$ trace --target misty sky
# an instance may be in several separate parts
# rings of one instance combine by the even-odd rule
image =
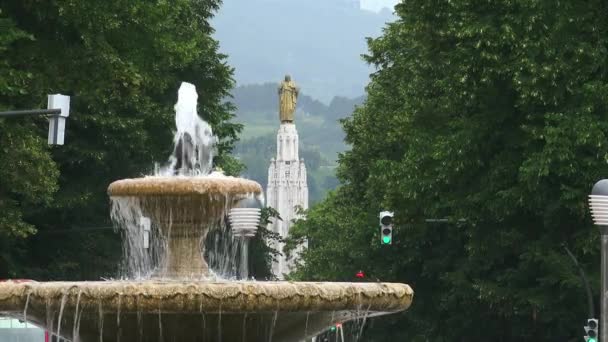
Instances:
[[[316,99],[329,103],[335,95],[353,98],[363,95],[365,86],[369,81],[369,74],[374,70],[362,60],[361,55],[367,52],[366,37],[378,37],[386,23],[395,19],[390,13],[378,12],[386,4],[390,5],[398,0],[365,0],[365,10],[360,10],[348,5],[349,1],[327,0],[226,0],[212,23],[217,32],[213,35],[220,42],[220,51],[228,56],[228,64],[235,68],[234,77],[238,85],[260,84],[280,81],[286,74],[290,74],[300,86],[304,93]],[[345,6],[327,6],[331,1]]]
[[[387,7],[392,9],[399,1],[400,0],[361,0],[361,7],[368,10],[377,11],[381,10],[383,7]]]

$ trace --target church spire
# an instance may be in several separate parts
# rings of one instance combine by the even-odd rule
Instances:
[[[271,160],[268,172],[267,199],[268,206],[277,210],[283,220],[274,220],[270,225],[269,229],[284,238],[288,236],[293,220],[298,218],[297,207],[308,209],[308,194],[306,168],[303,160],[299,160],[299,139],[294,120],[294,114],[299,90],[290,77],[286,76],[279,89],[279,113],[281,123],[277,133],[277,151],[276,158]],[[290,273],[293,262],[282,255],[272,265],[273,274],[281,280],[285,274]],[[282,253],[283,243],[278,243],[274,248]]]

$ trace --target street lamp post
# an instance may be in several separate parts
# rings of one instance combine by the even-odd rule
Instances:
[[[608,288],[608,274],[607,270],[608,264],[608,179],[604,179],[597,182],[593,187],[589,200],[591,211],[594,223],[599,226],[601,237],[601,278],[602,282],[601,289],[601,295],[600,340],[602,342],[608,342],[608,298],[607,294]]]

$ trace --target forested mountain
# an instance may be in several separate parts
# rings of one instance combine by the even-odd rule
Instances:
[[[377,13],[359,9],[341,0],[225,0],[221,10],[213,21],[216,31],[215,36],[220,42],[220,51],[227,54],[229,63],[235,68],[235,77],[238,85],[261,83],[273,80],[281,80],[286,73],[290,73],[294,80],[312,97],[328,103],[333,96],[357,97],[362,95],[370,74],[373,70],[358,57],[366,52],[366,37],[374,37],[379,35],[385,22],[395,19],[388,11]]]
[[[279,85],[278,83],[265,83],[263,84],[255,84],[236,87],[232,92],[233,97],[232,102],[236,105],[237,111],[237,117],[244,118],[250,113],[257,113],[262,112],[268,115],[278,112],[278,97],[277,92]],[[297,105],[298,110],[309,115],[323,117],[329,120],[337,120],[351,115],[355,107],[363,103],[365,97],[361,96],[354,98],[350,98],[339,96],[334,96],[328,105],[306,94],[308,90],[304,89],[299,95]]]

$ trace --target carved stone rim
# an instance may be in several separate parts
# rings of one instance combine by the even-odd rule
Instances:
[[[177,176],[175,177],[149,177],[119,180],[110,184],[108,188],[108,194],[112,197],[143,196],[167,196],[208,195],[221,195],[225,196],[246,195],[250,194],[259,195],[263,192],[260,184],[254,181],[241,178],[226,176],[221,177],[207,176],[199,176],[191,177]]]
[[[79,306],[95,306],[102,302],[104,309],[137,312],[157,311],[186,313],[207,312],[266,312],[279,311],[292,312],[315,311],[339,311],[352,310],[372,312],[396,312],[405,310],[411,305],[413,298],[413,291],[407,284],[391,283],[359,283],[267,282],[212,282],[108,281],[104,282],[30,282],[23,283],[11,282],[0,283],[0,312],[22,312],[27,301],[31,307],[46,305],[50,302],[56,304],[64,301],[66,307]]]

